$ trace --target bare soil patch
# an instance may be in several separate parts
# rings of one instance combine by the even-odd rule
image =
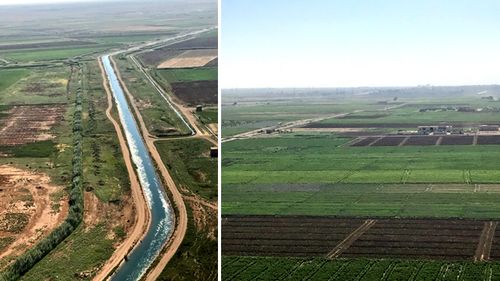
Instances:
[[[196,67],[200,67],[205,65],[216,58],[218,54],[218,49],[200,49],[198,50],[189,50],[185,51],[181,54],[173,58],[171,58],[159,64],[158,68],[177,68]]]
[[[64,187],[53,185],[50,180],[50,177],[45,174],[22,170],[8,165],[0,165],[0,240],[10,242],[5,244],[0,255],[0,259],[18,256],[31,246],[37,243],[40,239],[48,234],[63,221],[66,216],[68,209],[68,204],[66,199],[59,196],[51,196],[63,191]],[[55,201],[50,198],[62,198],[58,201]]]

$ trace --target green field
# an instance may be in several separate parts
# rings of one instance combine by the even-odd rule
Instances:
[[[447,104],[442,106],[438,101],[434,105],[414,103],[390,110],[376,111],[366,111],[349,115],[348,118],[334,118],[321,121],[320,124],[389,124],[408,124],[419,123],[423,125],[430,124],[437,124],[443,122],[453,123],[482,124],[490,122],[500,122],[500,115],[497,111],[500,106],[500,102],[486,102],[474,99],[475,100],[465,100],[465,105],[473,108],[483,110],[476,112],[461,112],[453,109],[464,105],[457,105],[452,107],[446,111]],[[430,107],[443,108],[443,110],[427,111],[419,111]]]
[[[210,158],[210,151],[211,143],[202,139],[187,139],[181,140],[157,141],[155,144],[165,165],[168,167],[171,174],[175,181],[179,184],[181,189],[186,189],[208,200],[214,200],[217,196],[217,158]]]
[[[298,93],[278,96],[279,89],[261,90],[259,94],[251,95],[251,89],[222,101],[222,130],[225,137],[241,132],[276,125],[287,121],[321,117],[325,119],[315,122],[320,126],[365,128],[360,131],[338,131],[318,129],[299,129],[222,143],[222,215],[298,215],[385,218],[448,218],[497,219],[500,215],[500,171],[500,145],[385,146],[350,147],[349,142],[359,135],[394,133],[399,129],[417,130],[415,126],[446,123],[459,124],[470,130],[480,124],[496,123],[500,121],[497,100],[479,98],[476,94],[481,88],[448,89],[455,97],[445,96],[446,89],[441,89],[434,94],[432,89],[414,89],[426,93],[419,98],[399,96],[397,104],[391,98],[397,90],[373,90],[377,95],[363,94],[361,99],[353,96],[365,89],[331,89],[335,94],[323,93],[308,100]],[[500,280],[500,264],[495,262],[474,263],[467,261],[461,262],[395,259],[341,259],[274,257],[226,257],[222,252],[222,280],[483,280]],[[463,106],[474,108],[473,112],[458,111]],[[350,113],[346,116],[328,117],[339,113]],[[275,95],[264,96],[267,91],[275,91]],[[392,239],[390,234],[382,239]]]
[[[218,71],[217,67],[202,67],[200,68],[185,68],[165,69],[161,69],[157,70],[160,75],[170,83],[181,82],[203,81],[208,80],[218,80]]]
[[[398,281],[409,280],[420,281],[443,280],[484,281],[495,281],[500,280],[500,263],[483,263],[440,261],[428,261],[385,259],[381,260],[355,259],[343,259],[329,260],[321,258],[251,257],[232,257],[222,256],[222,280],[313,280],[336,280],[340,281],[349,280],[370,281],[377,280]]]
[[[65,66],[52,66],[54,67],[32,68],[29,70],[23,70],[24,74],[23,79],[0,92],[0,104],[31,104],[66,103],[72,99],[67,94],[67,85],[70,72],[70,68]],[[0,81],[5,81],[4,79],[0,79]]]
[[[201,112],[196,112],[196,114],[200,120],[203,124],[207,124],[218,123],[218,112],[217,108],[203,108],[203,111]]]
[[[81,56],[96,52],[104,52],[105,50],[110,48],[110,46],[95,46],[93,47],[77,47],[73,48],[53,49],[31,50],[16,51],[6,52],[0,53],[0,57],[1,56],[14,61],[21,62],[40,61],[57,60],[70,58],[78,56]]]
[[[12,70],[0,70],[0,78],[1,76],[0,83],[0,92],[1,92],[8,88],[15,83],[21,79],[29,75],[30,71],[26,69],[14,69]]]
[[[235,141],[224,144],[223,157],[223,183],[228,184],[308,183],[419,183],[459,183],[482,184],[500,182],[500,172],[497,167],[500,156],[499,145],[458,146],[419,146],[387,147],[356,147],[342,146],[351,139],[330,133],[296,133],[279,136]]]
[[[393,185],[359,184],[336,185],[320,184],[274,184],[242,185],[224,184],[222,191],[223,204],[222,209],[222,214],[244,214],[295,215],[326,215],[376,217],[420,217],[473,218],[492,219],[500,217],[500,208],[498,204],[500,197],[500,185],[482,185],[478,187],[473,185]]]
[[[315,118],[326,115],[332,115],[351,112],[360,108],[365,110],[382,109],[384,105],[374,104],[370,102],[360,101],[357,105],[352,101],[320,99],[305,103],[304,99],[293,99],[259,100],[248,99],[235,97],[229,99],[224,97],[224,92],[221,97],[223,97],[221,110],[222,118],[222,137],[228,137],[240,133],[266,127],[277,125],[281,123],[286,122],[304,119]]]
[[[30,280],[34,281],[51,279],[58,280],[75,280],[75,276],[81,273],[89,272],[95,275],[94,269],[111,256],[114,251],[113,240],[106,238],[107,234],[106,227],[100,225],[93,228],[86,229],[82,225],[62,243],[60,244],[48,255],[19,280],[27,281]]]

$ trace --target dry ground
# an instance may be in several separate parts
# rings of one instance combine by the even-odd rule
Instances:
[[[68,211],[67,199],[62,196],[64,187],[51,184],[50,176],[40,173],[36,173],[20,169],[7,165],[0,165],[0,239],[4,238],[4,241],[11,241],[0,249],[0,261],[4,264],[2,259],[10,259],[21,254],[25,250],[36,243],[43,237],[49,233],[64,220]]]
[[[167,60],[161,63],[158,68],[175,68],[196,67],[200,67],[205,65],[214,59],[218,56],[218,49],[202,49],[200,50],[188,50],[177,56],[173,58]]]

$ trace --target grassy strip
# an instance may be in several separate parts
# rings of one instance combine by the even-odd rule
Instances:
[[[76,93],[75,110],[73,118],[73,157],[72,166],[73,164],[72,179],[69,200],[69,210],[68,215],[65,221],[45,238],[33,247],[20,256],[0,274],[0,281],[11,281],[19,279],[22,275],[28,271],[67,237],[78,227],[82,220],[83,214],[82,177],[82,96],[81,89],[78,89]]]
[[[186,189],[209,200],[212,200],[217,197],[217,159],[210,158],[209,154],[211,145],[208,141],[201,139],[185,139],[183,140],[157,141],[155,144],[162,159],[176,183],[180,185],[181,189]]]
[[[164,79],[170,83],[181,82],[203,81],[210,80],[217,80],[218,76],[217,77],[218,71],[217,67],[202,67],[198,68],[185,68],[165,69],[157,70],[160,76]]]
[[[158,281],[177,280],[217,280],[217,241],[213,239],[208,238],[208,232],[197,230],[190,204],[187,204],[188,212],[188,220],[189,222],[187,232],[181,245],[174,256],[167,265],[158,278]]]
[[[0,78],[1,76],[0,83],[0,92],[6,89],[16,82],[30,73],[30,71],[26,69],[16,69],[14,70],[0,70]]]

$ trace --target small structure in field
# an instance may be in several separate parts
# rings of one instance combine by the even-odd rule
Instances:
[[[479,127],[479,131],[498,131],[499,129],[499,125],[480,125]]]
[[[218,156],[218,147],[211,147],[210,150],[210,157],[213,158],[217,158]]]
[[[418,134],[423,135],[440,135],[451,134],[452,128],[452,126],[450,125],[431,125],[429,126],[418,126]]]
[[[201,105],[197,105],[196,108],[196,112],[202,112],[203,110],[203,106]]]

